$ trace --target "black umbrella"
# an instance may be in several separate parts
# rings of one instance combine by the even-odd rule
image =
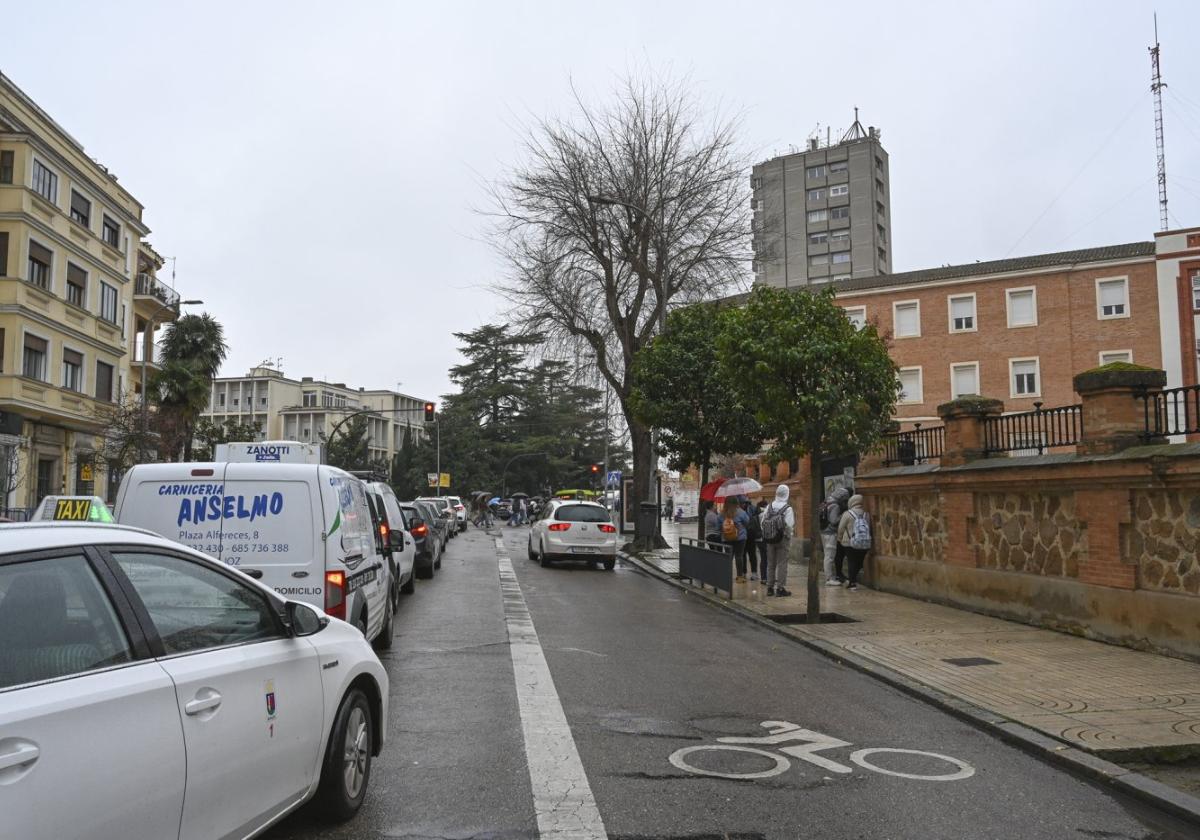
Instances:
[[[510,498],[516,499],[517,498],[530,498],[528,494],[522,492],[519,492],[511,494]]]

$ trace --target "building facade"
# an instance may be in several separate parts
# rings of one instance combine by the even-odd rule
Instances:
[[[382,389],[351,388],[344,383],[331,383],[307,377],[297,380],[288,378],[277,368],[260,365],[243,377],[224,377],[213,380],[209,404],[203,416],[218,424],[228,421],[244,424],[260,424],[259,440],[294,440],[304,442],[321,442],[328,439],[336,425],[356,412],[367,411],[368,448],[371,460],[389,463],[401,447],[406,428],[410,430],[414,442],[424,436],[423,400],[394,391]]]
[[[837,144],[821,146],[817,140],[811,140],[807,149],[779,156],[752,167],[752,183],[754,270],[756,282],[784,288],[888,274],[892,271],[889,159],[875,127],[863,128],[858,120]]]
[[[148,244],[142,205],[68,133],[8,78],[0,74],[0,512],[19,517],[46,495],[67,492],[114,498],[119,469],[108,470],[101,456],[108,408],[141,389],[139,346],[153,347],[153,330],[144,331],[152,313],[156,325],[178,317],[178,296],[155,277],[163,262]]]

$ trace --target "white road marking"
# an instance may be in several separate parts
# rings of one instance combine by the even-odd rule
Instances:
[[[529,775],[540,837],[544,840],[607,840],[607,835],[528,609],[502,539],[496,538],[500,585],[512,659]]]

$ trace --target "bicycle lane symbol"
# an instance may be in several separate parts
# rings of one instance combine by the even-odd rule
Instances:
[[[765,721],[760,724],[770,734],[758,737],[723,737],[717,739],[718,744],[692,746],[679,749],[669,756],[670,763],[678,769],[697,775],[737,780],[765,779],[784,773],[792,766],[788,756],[810,763],[832,773],[847,774],[854,772],[852,767],[817,753],[821,751],[851,747],[851,743],[784,721]],[[970,778],[976,771],[971,765],[956,758],[928,751],[884,747],[859,749],[849,754],[849,761],[862,768],[873,772],[907,779],[948,782]],[[758,755],[774,762],[774,767],[764,771],[733,773],[710,770],[691,764],[687,759],[697,753],[734,752]],[[957,768],[952,772],[932,775],[901,772],[877,765],[867,758],[886,754],[919,756],[944,762]],[[775,747],[779,752],[773,752],[744,744]]]

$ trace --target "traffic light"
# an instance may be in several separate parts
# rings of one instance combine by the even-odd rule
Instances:
[[[435,418],[435,403],[431,402],[426,402],[424,405],[424,422],[433,422]]]
[[[602,465],[598,464],[591,464],[590,471],[593,476],[599,475],[602,470]]]

